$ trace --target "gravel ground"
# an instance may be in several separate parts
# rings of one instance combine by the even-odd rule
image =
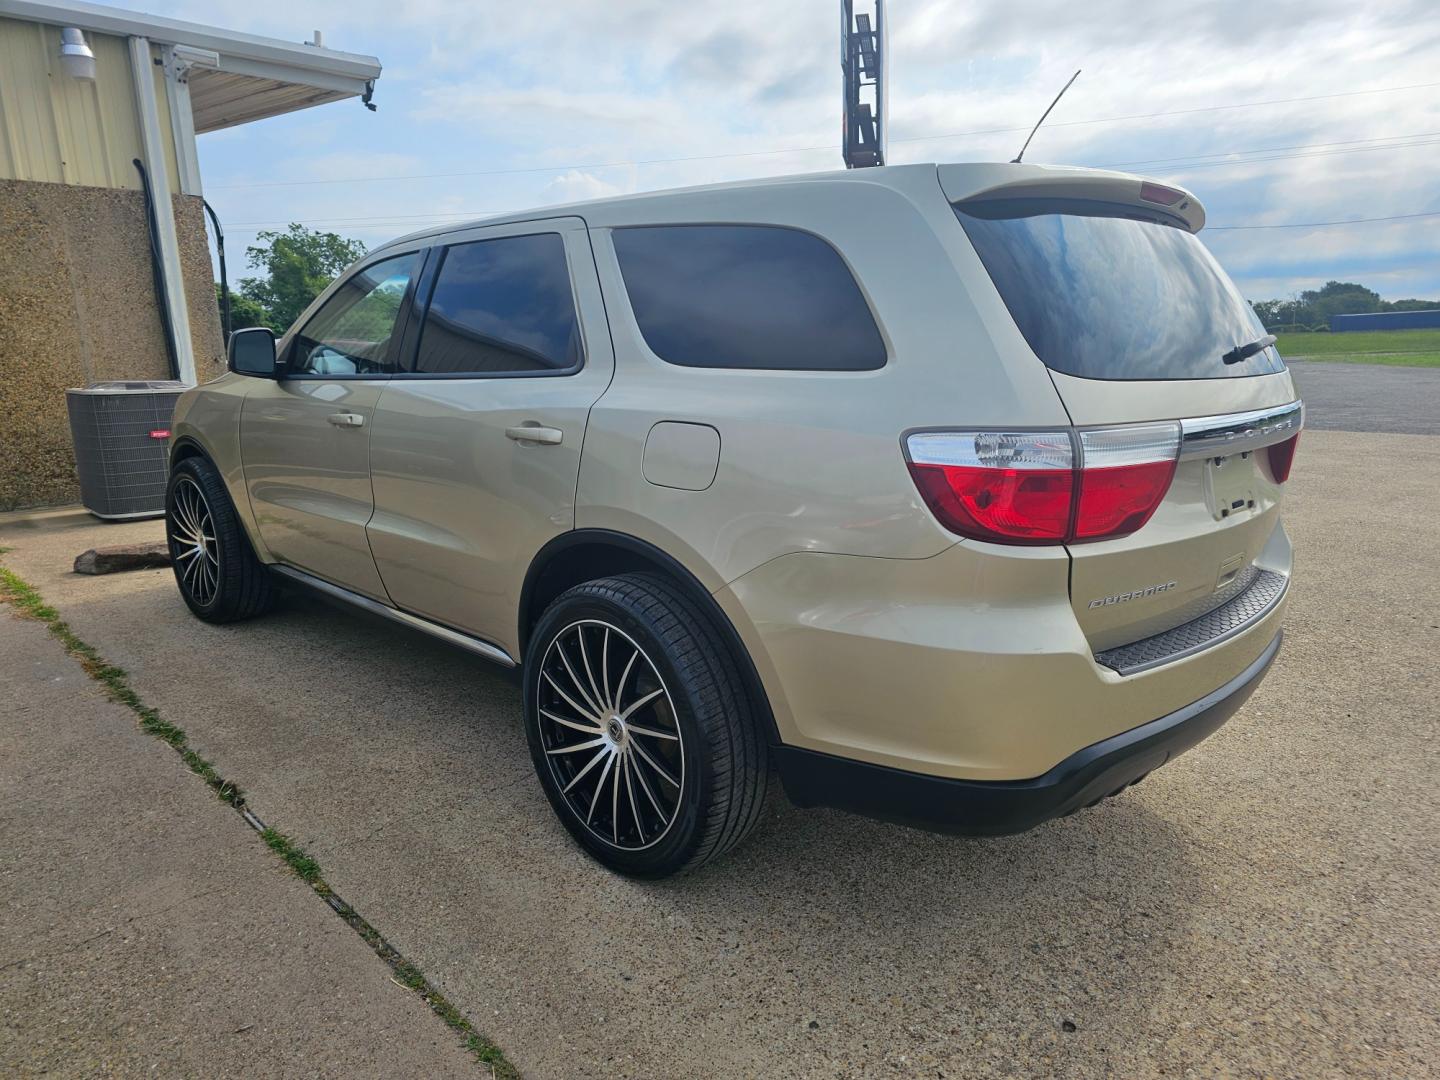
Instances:
[[[1440,1073],[1436,997],[1440,960],[1440,764],[1436,740],[1440,611],[1440,438],[1309,431],[1302,442],[1287,510],[1298,574],[1284,651],[1249,705],[1209,741],[1116,800],[1020,837],[971,842],[772,802],[756,835],[724,861],[684,880],[649,886],[612,877],[582,857],[552,816],[529,767],[513,684],[467,656],[393,627],[300,599],[254,624],[214,629],[189,618],[165,571],[82,579],[67,570],[83,547],[149,537],[157,526],[0,528],[7,564],[31,581],[227,774],[243,786],[260,815],[310,848],[332,884],[435,981],[531,1077],[763,1075],[833,1077],[1056,1075],[1422,1076]]]
[[[1306,425],[1308,429],[1440,435],[1440,369],[1294,360],[1286,360],[1298,390],[1307,405]]]

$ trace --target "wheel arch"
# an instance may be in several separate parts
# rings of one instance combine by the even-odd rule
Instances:
[[[170,449],[168,465],[172,469],[180,462],[192,457],[202,457],[214,465],[214,458],[196,439],[190,436],[180,436],[174,442]]]
[[[175,438],[169,449],[168,470],[172,470],[183,461],[193,458],[200,458],[216,469],[224,484],[245,535],[258,558],[263,562],[269,563],[273,560],[259,533],[258,525],[254,518],[248,495],[238,474],[238,468],[235,475],[228,474],[210,448],[193,435],[184,434]]]
[[[729,647],[739,669],[744,686],[756,708],[767,741],[774,746],[781,743],[769,698],[754,662],[734,624],[700,580],[682,562],[655,545],[625,533],[602,529],[577,529],[553,538],[534,556],[525,577],[520,597],[518,635],[522,658],[527,650],[531,631],[551,601],[572,586],[602,577],[631,572],[657,572],[679,587],[702,608]]]

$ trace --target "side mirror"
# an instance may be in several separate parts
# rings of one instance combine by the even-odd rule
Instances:
[[[268,327],[254,327],[232,331],[228,344],[228,370],[241,374],[273,379],[278,377],[275,336]]]

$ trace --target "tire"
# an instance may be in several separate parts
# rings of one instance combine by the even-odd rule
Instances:
[[[649,573],[633,573],[587,582],[565,592],[548,607],[530,638],[524,666],[524,706],[527,735],[537,775],[557,815],[581,847],[611,870],[637,878],[660,878],[697,868],[729,850],[747,835],[760,816],[768,780],[768,749],[734,657],[703,611],[667,578]]]
[[[267,611],[274,599],[274,586],[268,570],[257,560],[219,473],[209,461],[197,456],[184,459],[173,467],[166,491],[166,535],[177,585],[187,606],[198,618],[211,623],[226,623],[249,618]]]

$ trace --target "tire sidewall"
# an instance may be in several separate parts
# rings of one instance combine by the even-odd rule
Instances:
[[[713,792],[713,769],[707,734],[698,720],[694,686],[676,669],[669,647],[649,620],[627,604],[606,594],[603,583],[593,582],[570,589],[551,605],[533,631],[527,648],[523,676],[525,729],[535,770],[554,811],[577,842],[603,864],[629,877],[652,878],[667,876],[686,866],[702,841],[705,827],[704,812]],[[609,845],[592,833],[576,816],[552,775],[539,728],[538,687],[542,662],[554,637],[570,625],[585,619],[599,619],[620,629],[644,650],[666,686],[683,739],[682,748],[685,775],[679,814],[662,841],[643,850],[628,850]]]

